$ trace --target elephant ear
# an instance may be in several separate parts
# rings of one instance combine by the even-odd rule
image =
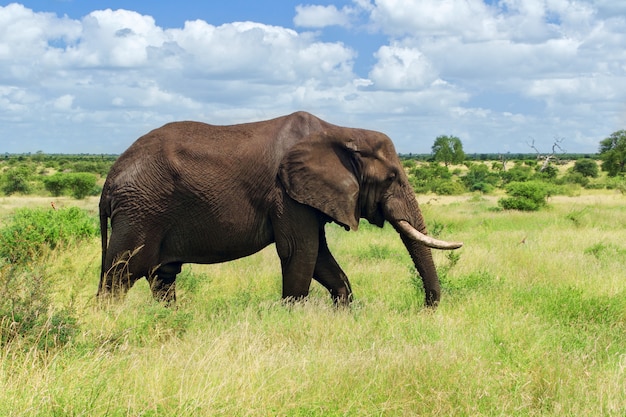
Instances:
[[[289,196],[298,202],[316,208],[346,228],[357,230],[360,217],[359,202],[359,183],[355,175],[356,144],[351,138],[341,139],[335,134],[324,132],[318,132],[305,137],[299,141],[290,149],[281,162],[279,173],[279,178]]]

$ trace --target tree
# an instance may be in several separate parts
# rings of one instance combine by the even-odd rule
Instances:
[[[61,196],[67,186],[65,179],[64,173],[57,173],[51,176],[47,177],[43,179],[44,188],[48,191],[55,197]]]
[[[625,172],[626,160],[626,130],[620,130],[613,133],[607,138],[600,142],[600,156],[603,161],[602,166],[602,170],[607,172],[609,176],[614,177],[621,173]]]
[[[592,159],[588,158],[584,158],[576,161],[572,171],[578,173],[585,177],[590,177],[594,178],[598,177],[598,167],[596,161]]]
[[[88,173],[57,173],[44,179],[44,187],[55,197],[62,195],[69,190],[72,196],[77,199],[81,199],[94,192],[95,190],[97,178],[94,174]]]
[[[443,135],[437,137],[432,147],[432,151],[435,161],[442,162],[447,166],[452,163],[455,164],[459,164],[464,161],[465,157],[461,140],[457,137],[453,136],[447,136]]]
[[[77,199],[82,199],[84,198],[95,190],[97,178],[96,175],[88,173],[73,173],[69,175],[68,183],[69,187],[72,191],[72,196]]]
[[[542,155],[534,144],[534,140],[528,145],[532,148],[537,152],[537,160],[543,160],[542,165],[538,172],[542,172],[546,170],[552,160],[559,161],[559,159],[556,153],[557,149],[561,151],[561,153],[565,153],[565,150],[561,146],[561,144],[564,140],[564,138],[558,138],[556,136],[554,142],[552,146],[552,153],[550,154]]]
[[[496,187],[500,180],[500,174],[490,171],[487,165],[481,163],[470,165],[468,172],[462,179],[462,181],[469,190],[472,191],[490,192]]]
[[[32,171],[30,167],[25,165],[14,167],[5,172],[1,190],[8,196],[16,193],[29,194],[31,190],[29,183],[31,177]]]
[[[527,182],[514,182],[507,185],[506,190],[508,197],[499,200],[498,204],[506,210],[536,211],[548,204],[546,200],[550,193],[550,192],[545,183],[538,181],[529,181]]]

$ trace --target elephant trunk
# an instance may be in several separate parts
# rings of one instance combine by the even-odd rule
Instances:
[[[404,244],[407,249],[422,280],[425,292],[425,304],[429,307],[436,307],[440,301],[441,295],[441,287],[431,252],[431,248],[449,250],[461,247],[463,243],[457,242],[448,242],[437,239],[427,235],[426,225],[414,195],[411,191],[404,201],[408,210],[403,216],[398,216],[399,213],[391,214],[388,219],[399,233]]]
[[[434,263],[430,248],[401,232],[400,232],[402,240],[407,249],[422,280],[425,293],[425,304],[429,307],[436,307],[440,301],[441,295],[441,288],[437,272]]]

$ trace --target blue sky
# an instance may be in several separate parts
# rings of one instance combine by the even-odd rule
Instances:
[[[399,152],[428,153],[437,135],[458,135],[467,153],[534,152],[529,143],[548,153],[556,137],[568,152],[596,153],[600,141],[626,124],[626,2],[614,0],[347,0],[189,2],[69,0],[0,2],[0,152],[120,153],[145,132],[174,120],[197,120],[220,125],[266,119],[304,109],[335,124],[381,130],[392,138]]]

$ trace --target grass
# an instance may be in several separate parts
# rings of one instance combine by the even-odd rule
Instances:
[[[347,233],[337,227],[328,227],[329,245],[351,280],[356,299],[351,310],[335,310],[325,290],[315,283],[308,301],[291,307],[280,303],[280,267],[273,246],[249,258],[218,265],[186,265],[177,282],[178,308],[169,310],[153,302],[145,279],[137,284],[123,303],[102,307],[95,302],[100,252],[98,239],[48,254],[42,275],[50,282],[52,306],[74,312],[78,330],[68,345],[44,351],[25,339],[4,347],[0,354],[0,415],[15,416],[272,416],[501,416],[626,415],[626,282],[623,271],[626,264],[626,208],[624,197],[606,192],[584,192],[581,196],[552,198],[547,209],[534,213],[497,211],[497,198],[455,197],[420,198],[423,212],[441,237],[465,241],[464,248],[456,252],[435,252],[444,291],[441,305],[435,313],[422,308],[423,294],[416,282],[410,259],[394,230],[362,225],[358,233]]]

